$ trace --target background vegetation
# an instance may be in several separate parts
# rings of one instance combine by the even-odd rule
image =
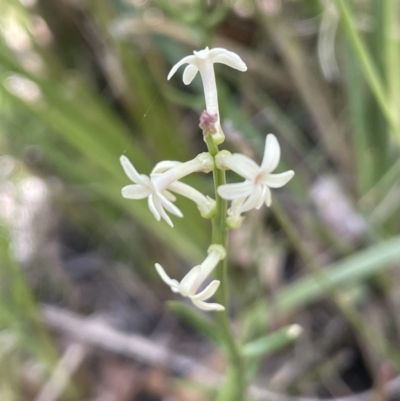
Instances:
[[[121,197],[120,188],[128,183],[117,159],[125,153],[144,174],[159,160],[187,160],[205,149],[197,119],[205,106],[199,76],[189,88],[184,86],[178,74],[169,82],[165,79],[172,64],[195,49],[220,46],[239,53],[250,69],[242,74],[217,65],[220,109],[229,148],[260,159],[266,133],[275,132],[282,146],[282,171],[289,166],[297,175],[285,189],[274,192],[273,208],[249,213],[242,228],[231,233],[230,263],[232,318],[247,355],[249,377],[254,382],[249,399],[281,400],[306,398],[385,399],[397,397],[400,389],[400,304],[399,291],[400,155],[400,33],[398,0],[213,0],[4,0],[0,5],[0,400],[200,400],[215,399],[215,387],[228,389],[219,398],[229,400],[229,382],[222,384],[224,357],[216,348],[211,314],[205,317],[180,302],[163,303],[173,297],[154,272],[154,262],[162,262],[177,278],[202,259],[209,244],[210,226],[190,203],[178,203],[185,216],[172,231],[164,222],[156,222],[144,202],[129,202]],[[303,333],[294,343],[287,336],[286,326],[295,323],[301,325]],[[190,182],[211,195],[211,180],[201,175]]]

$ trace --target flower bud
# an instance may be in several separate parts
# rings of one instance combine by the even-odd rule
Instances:
[[[203,131],[203,135],[206,136],[217,133],[217,129],[216,124],[218,121],[218,114],[211,114],[207,112],[209,111],[204,110],[201,115],[200,117],[200,121],[199,126]]]

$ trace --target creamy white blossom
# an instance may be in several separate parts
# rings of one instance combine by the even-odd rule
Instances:
[[[171,289],[175,293],[180,293],[182,296],[187,297],[192,301],[194,305],[200,309],[207,311],[215,310],[216,311],[221,311],[225,309],[224,306],[216,303],[209,303],[205,301],[214,295],[220,284],[220,280],[214,280],[201,291],[196,293],[207,278],[217,265],[219,261],[225,258],[226,254],[225,250],[223,246],[214,244],[209,247],[207,258],[199,265],[192,268],[180,282],[169,277],[161,265],[157,263],[155,265],[157,271],[161,278]]]
[[[205,196],[190,186],[180,182],[178,180],[194,172],[200,171],[208,173],[213,169],[214,163],[213,159],[209,153],[201,153],[194,159],[184,163],[173,161],[164,161],[157,164],[154,168],[149,176],[143,174],[139,174],[127,157],[121,155],[120,160],[121,164],[126,174],[135,184],[122,187],[122,197],[129,199],[141,199],[148,198],[148,205],[151,212],[158,221],[162,218],[173,228],[173,224],[166,211],[179,217],[183,217],[182,212],[173,203],[177,198],[169,191],[172,191],[187,197],[196,203],[200,211],[204,217],[211,217],[215,208],[215,200]]]
[[[220,121],[217,89],[213,63],[222,63],[240,71],[246,71],[247,67],[241,58],[235,53],[222,48],[216,48],[210,49],[207,47],[200,51],[193,51],[194,55],[186,56],[173,66],[168,75],[168,80],[173,76],[180,66],[185,64],[189,64],[185,69],[183,75],[183,81],[186,85],[190,84],[198,72],[200,72],[203,84],[205,97],[206,107],[207,112],[211,115],[216,115],[216,122],[215,124],[216,132],[213,136],[216,143],[223,143],[224,137],[220,125]]]
[[[230,169],[245,178],[245,182],[222,185],[218,187],[218,193],[222,198],[233,201],[231,208],[228,213],[231,217],[239,218],[240,214],[254,208],[259,209],[264,202],[269,207],[271,203],[271,193],[270,188],[278,188],[284,186],[294,175],[293,170],[278,174],[271,174],[278,165],[280,158],[280,147],[276,137],[272,134],[268,134],[266,140],[263,160],[260,166],[247,156],[240,154],[232,154],[227,151],[222,151],[217,154],[216,159],[216,166],[221,169]]]

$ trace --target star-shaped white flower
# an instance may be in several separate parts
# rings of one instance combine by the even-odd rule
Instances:
[[[217,143],[221,143],[224,139],[222,131],[220,128],[220,120],[218,102],[218,97],[214,70],[213,63],[222,63],[240,71],[246,71],[247,67],[241,58],[235,53],[222,48],[216,48],[210,49],[207,47],[200,51],[194,51],[194,55],[186,56],[173,66],[167,77],[168,81],[173,76],[180,66],[185,64],[189,64],[185,69],[183,75],[183,81],[186,85],[190,84],[198,72],[200,72],[203,84],[206,104],[206,109],[209,115],[216,115],[216,132],[213,136]]]
[[[171,289],[175,293],[180,293],[182,296],[190,298],[194,305],[200,309],[207,311],[215,310],[216,311],[221,311],[225,309],[224,306],[216,303],[209,303],[204,301],[214,295],[220,284],[220,280],[214,280],[201,291],[196,294],[197,291],[217,265],[219,261],[226,257],[225,248],[220,245],[211,245],[208,250],[208,255],[201,265],[196,266],[189,271],[183,279],[179,283],[176,279],[171,279],[160,264],[155,264],[156,269],[161,278]]]
[[[280,147],[276,137],[272,134],[268,134],[266,140],[263,160],[260,167],[247,156],[240,154],[231,154],[226,151],[219,152],[216,157],[216,164],[218,168],[232,170],[246,179],[243,183],[226,184],[218,187],[218,194],[225,199],[235,201],[231,203],[235,210],[230,212],[238,215],[253,208],[259,209],[264,202],[269,207],[271,203],[271,193],[270,188],[279,188],[285,185],[294,175],[293,170],[278,174],[271,174],[278,165],[280,158]]]
[[[122,197],[129,199],[141,199],[148,198],[148,206],[153,215],[158,221],[162,218],[173,228],[173,224],[166,211],[179,217],[183,217],[182,212],[173,203],[177,198],[169,191],[172,191],[187,197],[196,203],[201,213],[205,217],[211,217],[215,207],[215,200],[205,196],[195,189],[186,184],[179,182],[180,178],[197,171],[208,172],[212,170],[214,165],[213,159],[209,153],[202,153],[192,160],[185,163],[174,161],[164,161],[157,164],[151,172],[150,177],[143,174],[139,174],[127,157],[121,155],[120,160],[121,164],[126,174],[135,184],[122,187]]]

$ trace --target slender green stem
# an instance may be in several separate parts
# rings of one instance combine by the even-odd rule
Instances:
[[[231,401],[243,401],[244,399],[246,386],[245,379],[243,361],[237,344],[230,328],[228,315],[229,295],[227,273],[227,258],[224,258],[216,268],[216,278],[221,282],[220,287],[216,294],[217,302],[226,306],[225,310],[217,313],[217,320],[220,333],[226,346],[226,350],[228,354],[230,366],[233,377],[232,383],[237,387],[232,392],[235,398]],[[214,184],[216,204],[216,214],[212,222],[212,244],[221,244],[226,250],[228,243],[228,231],[226,223],[227,209],[227,201],[223,199],[218,195],[217,188],[226,183],[225,171],[219,169],[215,167],[213,173]],[[205,138],[208,149],[211,155],[215,157],[219,150],[212,137],[208,134]]]

